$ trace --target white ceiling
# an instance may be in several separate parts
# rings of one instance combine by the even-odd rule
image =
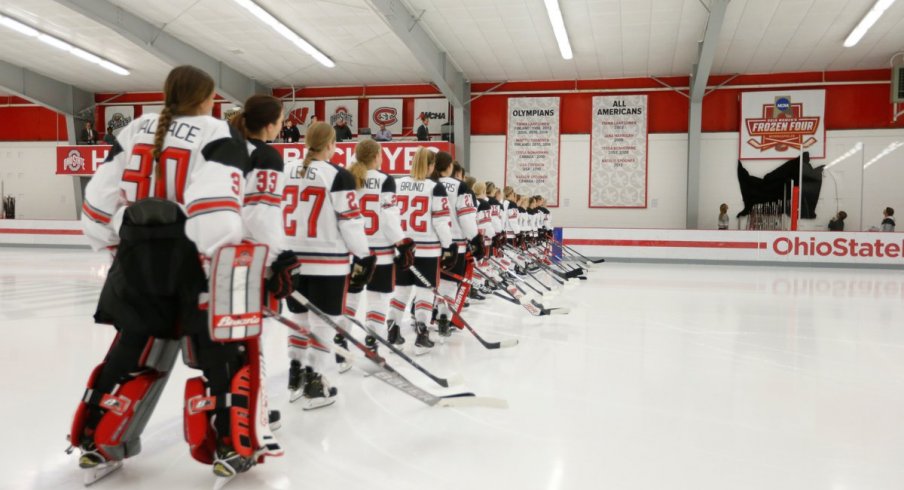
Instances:
[[[697,42],[702,36],[708,15],[700,0],[560,0],[575,55],[569,62],[561,58],[541,0],[404,0],[424,27],[472,82],[516,80],[592,79],[689,74],[697,54]],[[430,80],[401,40],[392,33],[366,0],[258,0],[260,4],[334,59],[337,68],[322,67],[229,0],[111,0],[116,4],[236,69],[271,86],[329,86],[422,83]],[[842,48],[843,39],[875,0],[733,0],[729,5],[713,68],[713,74],[784,72],[884,68],[893,54],[904,49],[904,1],[895,3],[855,48]],[[90,91],[129,91],[158,90],[170,66],[107,28],[50,0],[0,0],[0,11],[129,68],[131,76],[119,77],[8,29],[0,28],[0,58]]]

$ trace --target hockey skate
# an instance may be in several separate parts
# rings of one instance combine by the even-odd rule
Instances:
[[[335,359],[338,366],[338,372],[341,374],[346,372],[352,368],[351,364],[342,356],[338,354],[335,354]],[[337,334],[332,341],[339,346],[346,350],[348,349],[348,344],[345,338],[341,334]]]
[[[289,402],[294,402],[303,396],[304,376],[305,371],[302,368],[300,362],[296,360],[292,360],[290,364],[288,388],[289,392]]]
[[[79,467],[84,470],[84,485],[89,486],[104,478],[122,467],[122,461],[109,461],[95,449],[93,442],[85,442],[80,446],[81,454],[79,458]]]
[[[371,335],[366,335],[364,343],[368,350],[376,354],[378,349],[377,342],[375,337]]]
[[[451,323],[449,319],[446,315],[440,315],[436,321],[438,333],[441,337],[449,337],[451,334]]]
[[[311,410],[331,405],[335,402],[335,398],[338,392],[337,388],[331,387],[327,381],[321,374],[317,373],[310,367],[306,367],[304,376],[305,380],[303,391],[303,396],[301,399],[303,410]]]
[[[434,346],[434,342],[430,340],[427,327],[423,322],[416,322],[416,330],[417,336],[415,342],[415,347],[413,353],[418,356],[428,353]]]
[[[388,332],[387,339],[391,344],[396,345],[401,345],[405,343],[405,339],[401,336],[400,329],[398,324],[392,320],[388,320],[387,324]]]
[[[254,465],[254,459],[243,457],[230,447],[221,446],[217,448],[212,468],[213,473],[217,476],[214,486],[214,490],[220,490],[240,473],[247,471]]]
[[[479,289],[480,288],[472,288],[469,293],[469,298],[480,301],[486,300],[486,298]]]
[[[281,428],[281,415],[279,410],[269,410],[268,417],[269,427],[271,431],[275,431]]]

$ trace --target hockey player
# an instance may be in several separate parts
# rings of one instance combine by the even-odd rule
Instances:
[[[86,187],[81,219],[85,234],[94,249],[108,248],[116,254],[99,299],[95,321],[115,326],[118,333],[104,361],[95,368],[74,419],[69,441],[81,450],[79,465],[88,471],[85,482],[89,484],[119,468],[122,460],[140,452],[140,436],[164,387],[181,345],[186,363],[203,371],[205,377],[189,379],[185,395],[196,395],[198,403],[186,402],[186,434],[193,458],[211,465],[216,476],[232,477],[268,455],[281,455],[278,445],[267,433],[269,428],[259,423],[266,404],[254,375],[259,364],[256,338],[226,343],[212,341],[206,312],[199,308],[199,299],[208,286],[201,260],[209,260],[222,246],[239,243],[244,235],[242,211],[245,176],[249,169],[248,154],[241,138],[223,121],[211,117],[215,83],[205,72],[190,66],[180,66],[170,71],[164,86],[165,105],[160,114],[145,113],[119,132],[108,157]],[[274,277],[284,277],[283,271],[274,271]]]
[[[478,233],[476,217],[477,209],[471,193],[463,181],[452,176],[455,174],[463,176],[463,169],[455,163],[449,153],[440,151],[436,155],[434,169],[430,177],[445,186],[449,202],[453,242],[457,248],[457,259],[450,272],[456,276],[442,275],[437,292],[449,299],[455,299],[461,283],[455,276],[465,277],[467,264],[466,252],[469,245],[474,252],[474,258],[481,260],[485,249],[482,236]],[[439,335],[445,337],[450,335],[452,312],[447,301],[438,301],[436,322]]]
[[[414,263],[415,244],[411,238],[406,237],[401,227],[399,209],[396,205],[396,183],[393,177],[380,171],[379,166],[382,159],[382,146],[374,140],[366,139],[357,144],[355,150],[356,162],[349,169],[355,179],[357,196],[360,210],[365,222],[365,230],[372,255],[376,256],[377,264],[373,278],[367,285],[367,311],[365,321],[367,326],[377,332],[382,330],[385,324],[391,296],[395,289],[397,266],[393,256],[398,253],[399,270],[406,271]],[[351,316],[356,313],[362,290],[350,290],[346,307]],[[398,325],[394,323],[387,336],[399,345],[405,341],[400,334]],[[367,334],[364,343],[371,349],[376,350],[376,338]]]
[[[453,245],[450,218],[450,208],[445,186],[428,178],[435,164],[435,153],[421,146],[414,155],[410,176],[398,178],[396,200],[400,210],[402,229],[416,244],[414,267],[428,280],[430,287],[424,287],[411,272],[400,272],[396,279],[396,290],[390,303],[389,328],[391,334],[396,329],[407,307],[414,285],[415,317],[415,355],[423,355],[435,345],[428,335],[427,324],[430,320],[434,298],[432,290],[438,284],[439,266],[448,269],[454,266],[457,258],[457,247]],[[389,339],[395,343],[402,343],[396,337]]]
[[[486,183],[488,201],[491,208],[490,212],[491,222],[493,226],[493,249],[496,254],[505,242],[505,230],[503,205],[501,201],[502,197],[502,190],[498,188],[491,182]]]
[[[504,188],[503,215],[503,219],[505,227],[506,238],[511,245],[518,246],[521,237],[520,214],[516,200],[518,196],[510,185]]]
[[[328,161],[336,151],[336,132],[325,121],[310,125],[306,133],[307,154],[302,162],[288,164],[285,169],[284,214],[287,247],[295,253],[300,264],[299,274],[295,276],[294,287],[335,322],[341,323],[348,287],[359,288],[368,282],[376,264],[376,256],[371,255],[356,194],[354,177],[345,169]],[[322,356],[312,350],[326,351],[325,347],[292,331],[289,335],[290,372],[288,386],[292,403],[302,397],[302,409],[309,410],[334,404],[337,391],[322,374]],[[293,313],[306,313],[306,323],[318,338],[328,338],[332,330],[325,321],[289,297],[286,304]],[[333,340],[342,345],[346,341],[339,336]],[[350,259],[353,260],[350,277]],[[340,357],[340,369],[344,362]]]

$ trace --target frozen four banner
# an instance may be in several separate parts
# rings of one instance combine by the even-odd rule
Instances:
[[[589,207],[643,208],[647,206],[647,95],[635,95],[633,96],[601,96],[593,97]]]
[[[785,160],[796,157],[803,151],[809,151],[811,159],[825,158],[825,90],[799,90],[791,91],[771,92],[767,91],[742,93],[741,100],[740,147],[740,159],[776,159]]]
[[[528,196],[540,195],[546,199],[548,207],[558,206],[559,180],[560,99],[556,97],[522,98],[513,97],[508,99],[508,119],[506,143],[506,160],[505,185],[513,186],[517,193]]]

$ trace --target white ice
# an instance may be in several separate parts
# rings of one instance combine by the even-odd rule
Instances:
[[[419,385],[438,395],[465,390],[509,400],[508,410],[430,408],[355,369],[343,375],[328,375],[341,390],[336,405],[309,413],[287,403],[285,328],[268,324],[265,339],[272,407],[282,410],[284,427],[276,433],[287,453],[258,467],[231,483],[229,489],[496,489],[900,489],[904,483],[904,273],[886,270],[605,263],[578,287],[559,296],[553,306],[571,307],[570,316],[530,317],[521,307],[495,299],[466,310],[465,317],[488,340],[518,338],[517,348],[487,352],[466,332],[457,332],[446,344],[418,360],[440,375],[463,374],[465,385],[444,390],[393,357],[389,360]],[[82,488],[75,455],[63,454],[71,418],[91,369],[101,360],[113,336],[113,328],[94,324],[91,317],[107,262],[103,255],[80,250],[0,248],[0,421],[0,489]],[[211,469],[192,460],[183,441],[181,415],[184,380],[193,372],[179,364],[143,437],[143,452],[94,488],[176,489],[212,487]]]

